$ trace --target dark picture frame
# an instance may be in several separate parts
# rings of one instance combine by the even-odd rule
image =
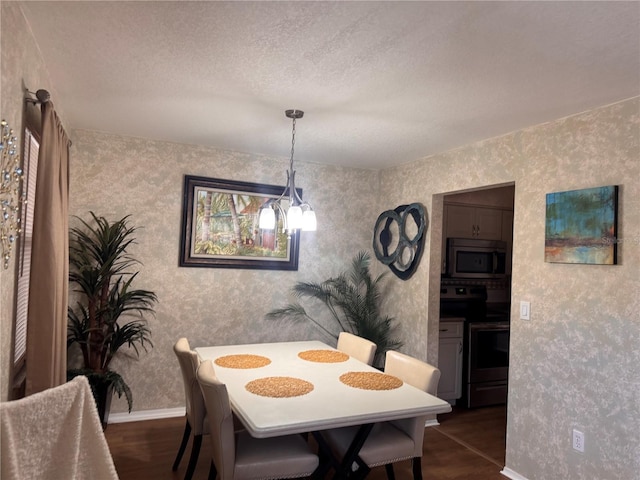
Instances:
[[[285,190],[285,186],[279,186],[188,175],[184,175],[182,210],[182,223],[179,265],[185,267],[232,268],[273,270],[298,270],[300,230],[288,234],[282,231],[282,220],[276,212],[276,228],[272,230],[258,229],[258,220],[260,209],[269,200],[280,197]],[[283,198],[285,211],[288,206]],[[301,197],[302,189],[296,189]]]

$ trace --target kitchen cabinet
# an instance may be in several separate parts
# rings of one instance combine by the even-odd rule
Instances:
[[[463,341],[464,321],[441,321],[439,325],[439,343],[438,366],[441,372],[441,376],[438,388],[438,397],[455,405],[455,400],[459,399],[462,394]]]
[[[466,205],[458,205],[450,204],[445,206],[446,214],[446,227],[445,229],[447,238],[471,238],[493,240],[502,240],[503,210],[497,208]]]

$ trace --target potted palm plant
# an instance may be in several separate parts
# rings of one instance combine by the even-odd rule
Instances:
[[[139,357],[141,349],[152,347],[150,330],[145,319],[145,314],[154,314],[154,304],[158,300],[154,292],[133,288],[132,284],[139,272],[132,270],[140,263],[126,251],[135,241],[134,235],[136,228],[129,225],[129,215],[119,220],[111,222],[90,212],[93,222],[88,222],[79,218],[80,226],[70,229],[70,258],[69,279],[77,296],[77,302],[68,308],[68,325],[67,348],[78,345],[81,359],[79,368],[69,368],[68,378],[86,374],[91,385],[103,425],[106,425],[106,419],[113,392],[120,397],[125,394],[130,413],[132,406],[132,392],[121,375],[110,369],[110,363],[121,347],[128,347]],[[75,357],[70,354],[70,361]]]
[[[266,316],[271,319],[289,318],[301,321],[310,321],[326,335],[336,339],[340,331],[347,331],[368,339],[377,344],[375,365],[380,366],[384,354],[387,350],[400,348],[403,344],[393,336],[394,325],[392,317],[382,315],[380,311],[381,292],[380,283],[385,274],[373,278],[370,272],[370,255],[365,251],[361,251],[353,258],[349,271],[328,279],[320,283],[310,282],[297,282],[292,288],[292,293],[299,298],[305,297],[319,301],[327,307],[334,325],[327,325],[323,322],[311,317],[299,302],[294,302],[282,308],[271,310]]]

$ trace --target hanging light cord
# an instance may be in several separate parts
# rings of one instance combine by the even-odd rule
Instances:
[[[302,112],[296,110],[291,111],[292,125],[292,136],[291,147],[290,166],[287,173],[288,175],[287,189],[289,194],[291,205],[309,205],[301,199],[295,187],[295,172],[293,168],[295,143],[296,127],[296,120],[302,117]]]
[[[292,124],[292,137],[291,148],[290,167],[290,171],[293,172],[294,149],[295,144],[296,124],[296,119],[294,116]]]

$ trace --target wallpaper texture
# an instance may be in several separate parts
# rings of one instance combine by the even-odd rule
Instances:
[[[73,131],[70,210],[73,215],[87,218],[90,211],[114,219],[130,214],[132,224],[141,226],[133,253],[144,264],[135,285],[154,291],[158,295],[157,316],[149,321],[155,347],[136,360],[122,356],[114,361],[113,367],[122,373],[132,388],[136,411],[182,406],[184,402],[178,363],[171,348],[180,336],[187,336],[192,346],[312,339],[334,342],[309,325],[263,319],[271,308],[288,304],[290,287],[298,280],[321,281],[344,270],[354,255],[369,244],[376,215],[373,192],[378,188],[378,173],[371,171],[296,163],[298,186],[303,188],[303,197],[313,205],[318,218],[318,232],[302,232],[298,272],[289,271],[178,267],[181,228],[183,175],[187,174],[232,180],[284,185],[289,160],[118,136],[85,131]],[[125,401],[116,401],[112,412],[125,412]],[[317,305],[310,305],[316,316],[323,316]]]
[[[0,2],[0,70],[1,74],[0,95],[0,117],[7,121],[18,137],[22,138],[24,98],[26,89],[35,92],[38,88],[47,89],[55,99],[56,91],[49,78],[49,74],[22,14],[16,2]],[[2,368],[0,370],[0,400],[7,400],[9,392],[10,367],[12,356],[12,328],[14,313],[14,292],[17,263],[14,256],[8,269],[0,268],[0,356]],[[64,120],[64,109],[57,105],[55,106]]]
[[[326,338],[308,324],[265,321],[264,314],[272,307],[288,302],[289,287],[297,280],[321,280],[341,272],[360,249],[370,250],[374,223],[379,212],[414,201],[425,205],[429,224],[423,258],[414,276],[405,282],[387,274],[385,311],[397,319],[404,352],[436,363],[438,343],[438,305],[442,231],[442,207],[444,194],[494,185],[515,184],[511,350],[506,467],[529,480],[585,479],[624,480],[640,478],[640,368],[640,299],[640,98],[633,99],[379,172],[296,162],[297,180],[318,214],[319,231],[302,235],[298,272],[178,267],[183,174],[283,185],[289,160],[72,129],[70,213],[85,218],[90,210],[113,219],[130,214],[132,222],[141,227],[133,253],[144,262],[137,285],[158,293],[157,315],[149,321],[155,346],[139,358],[123,355],[114,365],[132,386],[135,411],[180,407],[184,402],[179,370],[171,346],[182,335],[195,345]],[[620,185],[618,266],[545,264],[544,260],[545,193],[603,185]],[[47,88],[57,98],[17,4],[2,1],[2,116],[20,126],[23,89]],[[0,275],[1,397],[6,400],[9,374],[14,271],[1,271]],[[571,450],[571,429],[585,432],[585,454]],[[531,321],[516,319],[519,300],[531,301]],[[114,401],[113,412],[127,411],[123,399]],[[64,120],[64,105],[55,104]],[[377,263],[375,271],[386,271]]]
[[[393,204],[403,201],[422,201],[431,213],[430,245],[440,245],[442,234],[442,194],[480,187],[515,182],[512,308],[506,467],[531,480],[580,479],[640,479],[640,352],[639,345],[640,317],[640,126],[638,98],[434,156],[402,167],[383,172],[380,197]],[[554,264],[544,262],[545,193],[601,186],[619,184],[619,265],[610,266]],[[428,358],[432,361],[437,358],[438,329],[439,249],[434,247],[413,280],[404,284],[395,281],[393,302],[401,319],[408,349],[415,354],[423,351],[426,333]],[[585,454],[578,454],[571,449],[571,435],[573,427],[585,433]],[[518,320],[518,305],[521,300],[531,301],[531,321]]]

